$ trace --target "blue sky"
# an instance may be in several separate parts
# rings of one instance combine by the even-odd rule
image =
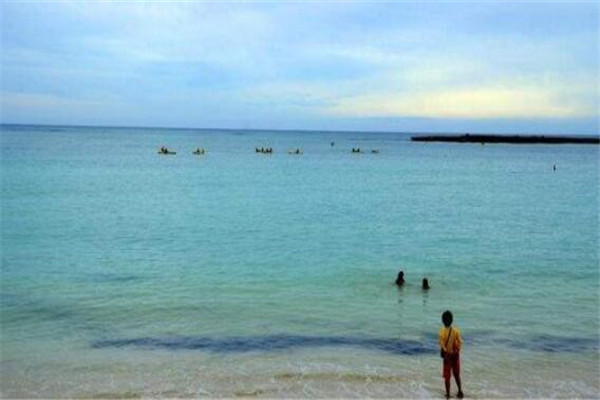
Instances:
[[[5,123],[31,123],[216,128],[365,130],[433,132],[505,132],[598,134],[598,23],[599,7],[597,2],[329,2],[214,2],[206,3],[172,2],[15,2],[1,2],[1,59],[2,63],[1,120]]]

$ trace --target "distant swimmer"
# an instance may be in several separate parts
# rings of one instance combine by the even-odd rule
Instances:
[[[379,150],[378,149],[374,149],[370,152],[373,154],[379,154]]]
[[[553,167],[553,171],[556,171],[556,164],[554,164]]]
[[[335,144],[336,143],[332,141],[330,144],[330,145],[332,148]]]
[[[400,286],[404,285],[405,281],[404,276],[404,271],[400,270],[398,274],[395,283],[396,285]]]
[[[429,290],[430,288],[429,283],[427,278],[423,278],[422,283],[422,289],[425,290]]]

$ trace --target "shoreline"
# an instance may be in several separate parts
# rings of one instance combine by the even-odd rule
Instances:
[[[541,135],[502,135],[480,134],[465,134],[463,135],[437,135],[411,136],[411,141],[424,142],[443,142],[466,143],[497,143],[520,144],[600,144],[600,137],[549,136]]]

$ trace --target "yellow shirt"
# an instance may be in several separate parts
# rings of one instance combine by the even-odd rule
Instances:
[[[439,332],[439,340],[440,348],[448,353],[456,353],[460,352],[462,341],[460,331],[457,327],[451,326],[450,328],[442,327]],[[451,333],[450,339],[448,341],[448,335],[450,331]],[[446,342],[448,343],[446,347]]]

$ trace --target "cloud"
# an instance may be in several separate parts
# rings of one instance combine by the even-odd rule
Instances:
[[[327,114],[334,116],[373,117],[405,117],[491,119],[504,118],[584,118],[596,115],[597,110],[590,104],[583,103],[577,98],[567,101],[568,95],[555,90],[540,88],[517,87],[512,88],[502,87],[480,87],[445,90],[437,90],[405,94],[359,95],[347,98],[340,99],[336,105],[326,110]]]
[[[77,118],[82,122],[91,116],[106,123],[129,124],[134,113],[142,124],[152,123],[201,126],[214,120],[215,115],[270,124],[274,116],[296,128],[297,121],[318,120],[330,128],[338,121],[414,117],[487,121],[499,118],[548,118],[567,120],[598,115],[597,13],[590,18],[590,6],[497,3],[478,6],[474,4],[361,3],[333,4],[107,2],[93,3],[72,2],[47,4],[3,2],[2,46],[3,116],[6,120],[26,120],[42,110],[55,110],[67,124]]]
[[[43,93],[22,93],[2,91],[0,95],[0,108],[2,112],[2,122],[13,123],[40,123],[63,124],[66,119],[72,124],[104,124],[107,120],[111,122],[125,121],[129,124],[143,125],[143,121],[135,120],[136,114],[136,108],[115,98],[90,99],[68,94],[63,96]]]
[[[2,92],[1,99],[2,109],[8,109],[19,108],[23,109],[36,110],[38,111],[44,109],[46,110],[74,108],[92,108],[101,105],[101,102],[97,101],[84,100],[47,94],[31,93],[20,93]]]
[[[219,7],[210,4],[192,3],[175,3],[166,5],[162,3],[117,3],[108,7],[104,5],[81,8],[77,7],[74,11],[93,24],[103,24],[107,32],[95,33],[80,38],[83,47],[124,62],[137,63],[159,62],[176,63],[212,63],[224,65],[245,60],[252,54],[262,51],[269,38],[269,28],[271,24],[269,16],[247,7],[231,7],[227,5]],[[98,10],[97,14],[90,13],[89,8]]]

